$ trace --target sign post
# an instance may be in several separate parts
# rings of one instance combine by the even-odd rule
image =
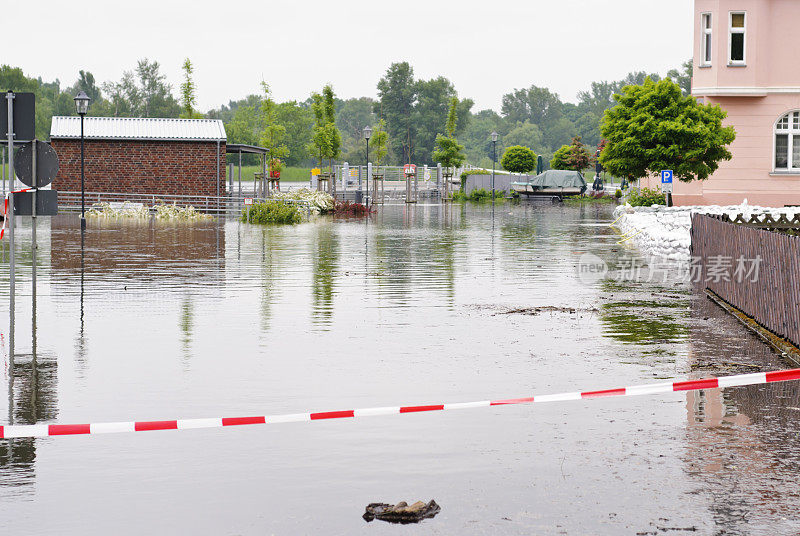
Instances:
[[[667,206],[670,207],[672,206],[673,178],[673,170],[661,170],[661,188],[662,192],[666,194],[666,198]]]

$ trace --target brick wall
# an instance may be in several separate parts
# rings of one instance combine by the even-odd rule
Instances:
[[[216,142],[85,140],[85,189],[93,192],[143,193],[217,196],[217,175]],[[52,188],[63,191],[80,191],[80,140],[52,139],[51,144],[59,156],[59,171]],[[220,144],[219,167],[219,193],[225,195],[225,142]]]

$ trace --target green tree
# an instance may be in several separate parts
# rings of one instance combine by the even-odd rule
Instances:
[[[196,103],[196,87],[193,78],[193,67],[189,58],[185,58],[182,68],[184,72],[184,80],[180,87],[181,89],[181,102],[182,112],[180,117],[188,119],[201,118],[202,114],[197,113],[195,109]]]
[[[139,84],[138,91],[141,98],[140,105],[136,111],[136,117],[178,117],[180,113],[180,106],[171,93],[171,85],[166,82],[166,76],[160,72],[160,64],[156,61],[151,62],[146,58],[138,62],[136,72]]]
[[[691,94],[691,82],[693,74],[693,59],[689,59],[681,65],[681,69],[672,69],[668,71],[666,76],[681,87],[683,95],[687,95]]]
[[[457,97],[451,97],[445,128],[447,135],[437,135],[436,140],[436,149],[433,153],[433,158],[443,166],[452,177],[456,168],[462,165],[466,157],[463,152],[465,148],[456,141],[455,134],[458,122],[458,109],[459,101]]]
[[[263,94],[260,105],[258,121],[260,129],[259,143],[269,151],[269,158],[267,164],[268,172],[280,171],[281,163],[281,159],[285,158],[288,154],[288,148],[283,141],[286,134],[286,128],[278,122],[276,105],[271,96],[271,91],[269,85],[264,81],[261,82]]]
[[[533,149],[543,147],[543,135],[541,129],[536,125],[532,123],[520,123],[509,131],[503,138],[503,145],[510,146],[519,145]]]
[[[504,169],[513,173],[528,173],[536,168],[537,155],[529,148],[521,146],[512,146],[505,150],[501,159],[501,164]]]
[[[386,131],[384,119],[380,119],[371,140],[372,151],[375,167],[378,168],[383,164],[388,152],[388,132]]]
[[[376,105],[376,113],[385,118],[390,139],[396,146],[396,153],[401,156],[402,162],[410,163],[413,154],[415,138],[415,126],[413,122],[413,116],[418,87],[414,79],[413,69],[408,62],[392,63],[377,85],[379,101]]]
[[[541,88],[533,85],[528,89],[516,89],[511,93],[502,96],[501,112],[503,116],[514,124],[528,122],[540,125],[554,121],[560,118],[562,114],[562,103],[558,95],[546,88]]]
[[[284,141],[288,150],[288,154],[285,159],[286,165],[297,166],[308,164],[310,157],[308,146],[311,139],[314,120],[313,112],[308,106],[292,101],[276,104],[276,114],[278,122],[284,126],[286,130]]]
[[[581,172],[591,166],[593,155],[582,142],[580,136],[575,136],[570,145],[564,145],[555,152],[550,162],[551,168],[559,170],[573,170]]]
[[[312,107],[315,118],[315,123],[312,136],[312,144],[315,154],[319,158],[320,166],[325,159],[329,160],[330,171],[333,172],[333,160],[339,157],[341,150],[341,135],[335,123],[335,98],[331,85],[325,85],[322,94],[312,93]]]
[[[693,97],[682,95],[681,88],[670,80],[655,82],[647,77],[642,85],[624,87],[622,93],[615,96],[618,104],[604,114],[601,130],[607,143],[600,156],[601,163],[613,175],[634,179],[656,174],[664,169],[671,169],[681,181],[704,180],[717,170],[720,160],[729,160],[732,156],[727,147],[735,138],[735,130],[722,124],[726,114],[719,106],[700,104]]]

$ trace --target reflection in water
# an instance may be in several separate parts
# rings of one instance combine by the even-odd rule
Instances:
[[[194,321],[194,303],[192,297],[188,295],[183,298],[180,309],[179,328],[181,335],[181,341],[183,356],[184,366],[188,366],[191,359],[191,349]]]
[[[688,315],[687,311],[688,301],[684,300],[658,301],[636,300],[625,300],[600,304],[600,319],[604,327],[604,335],[624,343],[646,344],[678,343],[686,340],[687,334],[685,319]]]
[[[312,302],[311,317],[313,324],[324,326],[330,325],[334,311],[333,307],[334,287],[339,257],[339,237],[337,231],[331,223],[320,223],[311,243],[313,268],[312,273]]]
[[[795,383],[790,382],[732,388],[725,390],[713,389],[687,393],[687,448],[685,456],[685,471],[699,483],[698,495],[707,500],[717,527],[726,534],[790,533],[800,511],[800,483],[796,477],[800,472],[800,390]],[[739,325],[708,300],[692,300],[692,319],[689,330],[690,355],[696,368],[702,369],[702,375],[716,375],[780,369],[788,366],[753,334],[743,334]]]
[[[41,421],[52,421],[58,416],[57,393],[57,360],[54,356],[41,354],[38,350],[37,311],[37,289],[34,283],[31,294],[31,353],[16,353],[12,343],[9,348],[8,373],[8,424],[34,424]],[[25,486],[33,483],[36,454],[36,445],[34,439],[11,439],[0,441],[0,486]],[[36,281],[37,266],[36,259],[36,243],[34,240],[32,250],[32,282]],[[10,329],[15,332],[15,319],[12,314]]]

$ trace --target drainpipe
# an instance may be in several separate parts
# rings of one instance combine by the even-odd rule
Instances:
[[[220,162],[220,150],[221,146],[220,144],[220,140],[217,140],[216,145],[216,191],[217,203],[219,203],[220,192],[219,191],[219,180],[220,174],[219,170]]]

